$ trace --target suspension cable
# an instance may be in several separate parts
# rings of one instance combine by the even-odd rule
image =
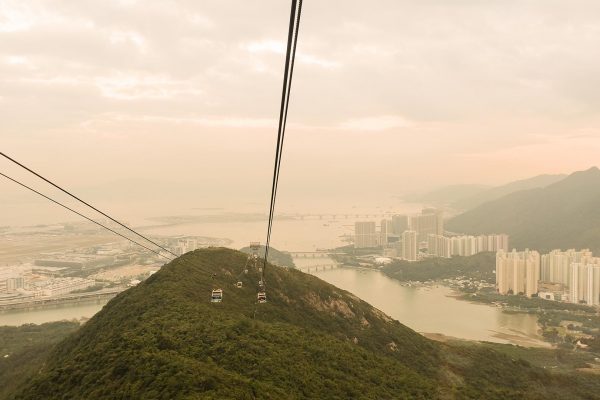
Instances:
[[[0,172],[0,176],[2,176],[7,179],[52,202],[83,218],[129,241],[155,254],[168,260],[169,262],[174,260],[134,240],[129,238],[122,234],[99,222],[94,220],[79,212],[54,199],[13,178]]]
[[[0,151],[0,155],[34,175],[41,179],[78,201],[109,219],[115,223],[131,232],[140,237],[164,251],[170,254],[175,257],[178,257],[178,255],[145,236],[130,228],[124,224],[80,198],[38,173],[11,157]]]
[[[267,236],[263,269],[262,275],[264,283],[264,274],[268,258],[275,206],[279,177],[288,111],[295,57],[302,5],[302,0],[292,0],[285,65],[278,129],[278,133],[275,158],[272,186],[270,208],[268,222]]]
[[[174,259],[164,255],[160,252],[150,248],[145,245],[138,242],[93,219],[70,207],[52,198],[29,186],[1,172],[0,175],[5,178],[38,195],[75,214],[126,240],[151,252],[158,256],[163,258],[170,262],[174,261]],[[183,258],[179,258],[180,261],[199,270],[200,271],[212,276],[215,274],[194,264]],[[170,255],[175,253],[169,251]],[[157,246],[163,249],[165,247]]]

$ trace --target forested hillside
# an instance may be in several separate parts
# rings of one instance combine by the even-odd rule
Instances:
[[[430,341],[352,295],[314,277],[292,269],[269,266],[266,271],[268,303],[256,305],[259,271],[241,274],[247,256],[240,252],[219,248],[210,248],[189,253],[169,264],[140,285],[119,295],[85,325],[53,349],[42,368],[36,371],[12,398],[23,399],[354,399],[570,399],[596,398],[598,382],[581,377],[553,374],[542,369],[485,348],[454,347]],[[222,304],[209,302],[211,290],[218,287],[224,291]],[[242,288],[234,287],[240,276],[244,284]]]
[[[510,235],[510,246],[521,249],[528,248],[544,251],[560,248],[588,248],[600,253],[600,170],[595,167],[588,170],[574,173],[565,179],[544,188],[516,192],[468,211],[448,221],[446,227],[449,231],[471,234],[496,233],[506,233]]]

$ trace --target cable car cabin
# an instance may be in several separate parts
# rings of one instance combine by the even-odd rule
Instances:
[[[243,282],[239,281],[236,283],[236,287],[238,288],[242,288],[243,286]]]
[[[222,302],[223,294],[223,293],[222,289],[216,289],[212,291],[211,298],[211,302],[214,303]]]
[[[266,293],[264,292],[258,292],[257,297],[258,304],[259,303],[265,303],[267,302]]]

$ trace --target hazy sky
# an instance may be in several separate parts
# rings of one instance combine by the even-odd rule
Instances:
[[[570,172],[600,163],[600,1],[554,0],[430,0],[304,1],[282,174],[280,206],[285,209],[301,196],[318,204],[320,196],[346,195],[359,199],[367,193],[384,196],[447,183],[501,183],[542,173]],[[196,0],[184,1],[0,0],[0,148],[70,187],[103,187],[117,200],[122,192],[143,184],[150,185],[159,199],[170,186],[185,182],[194,201],[214,204],[214,200],[266,201],[270,183],[289,9],[289,1]],[[0,160],[0,170],[18,174],[8,164]],[[0,190],[5,193],[15,189],[2,180]]]

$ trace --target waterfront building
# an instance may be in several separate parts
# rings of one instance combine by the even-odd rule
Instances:
[[[380,230],[380,236],[379,243],[382,247],[386,247],[388,245],[390,236],[393,235],[393,227],[392,222],[391,220],[383,219],[382,221],[381,219]]]
[[[526,250],[522,252],[515,251],[509,252],[502,250],[497,252],[496,257],[496,288],[500,294],[523,294],[529,297],[538,292],[538,287],[540,264],[540,254],[536,251]]]
[[[408,216],[404,215],[396,215],[392,216],[392,230],[395,235],[402,235],[405,231],[409,229],[409,221]]]
[[[359,249],[362,248],[374,248],[378,246],[379,240],[379,236],[376,230],[376,225],[374,221],[357,221],[355,224],[355,248]]]
[[[585,265],[595,263],[600,264],[597,258],[593,257],[592,252],[587,249],[577,251],[573,249],[571,249],[564,251],[558,250],[554,250],[547,254],[541,256],[541,279],[543,282],[554,283],[559,283],[569,287],[569,283],[571,280],[571,265],[574,263]]]
[[[447,258],[451,257],[451,239],[440,235],[436,235],[430,234],[428,237],[428,253],[430,256]]]
[[[403,253],[402,257],[408,261],[417,261],[418,247],[418,236],[416,231],[405,231],[402,235],[402,245]]]
[[[473,236],[458,236],[456,237],[452,237],[450,243],[451,251],[451,255],[462,256],[471,256],[479,252],[477,243],[478,239]]]
[[[478,253],[490,251],[491,252],[496,252],[501,250],[508,253],[508,248],[509,236],[505,234],[491,234],[489,235],[480,235],[476,237],[468,235],[458,236],[452,237],[450,245],[452,256],[471,256]]]
[[[12,266],[4,267],[0,269],[0,293],[14,293],[18,289],[24,288],[25,282],[25,278],[31,274],[32,269],[31,265],[20,265],[18,266]]]
[[[444,233],[443,211],[441,210],[430,208],[426,208],[418,215],[409,217],[409,229],[413,231],[417,232],[418,240],[420,242],[428,241],[428,235],[432,234],[437,235],[443,235]]]
[[[506,234],[491,234],[487,235],[482,235],[478,237],[483,239],[484,244],[478,248],[478,252],[482,252],[486,251],[495,252],[502,250],[508,253],[509,245],[509,236]]]
[[[584,303],[590,305],[600,305],[600,265],[577,263],[571,263],[569,271],[569,301],[573,303]]]

